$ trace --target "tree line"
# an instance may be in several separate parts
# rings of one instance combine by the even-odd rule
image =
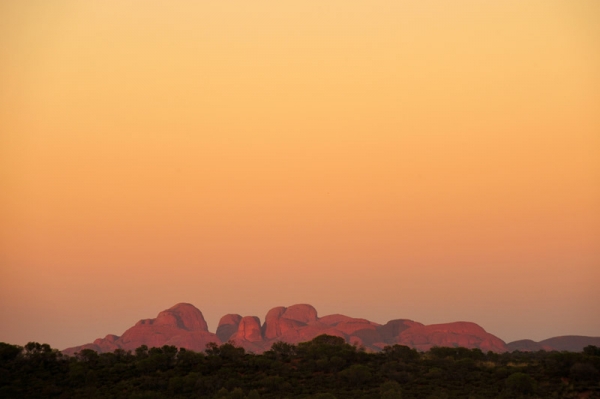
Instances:
[[[485,353],[478,349],[435,347],[425,353],[400,345],[387,346],[381,352],[370,353],[337,337],[322,335],[310,341],[294,345],[283,342],[274,343],[270,350],[260,354],[250,353],[230,342],[220,345],[210,343],[204,352],[196,352],[173,346],[149,348],[143,345],[134,351],[116,350],[111,353],[99,353],[85,348],[73,356],[67,356],[45,344],[31,342],[23,347],[0,342],[0,398],[121,398],[144,399],[177,398],[230,398],[234,399],[305,398],[329,399],[356,398],[417,398],[434,399],[468,398],[600,398],[600,348],[590,345],[581,352],[529,352]]]

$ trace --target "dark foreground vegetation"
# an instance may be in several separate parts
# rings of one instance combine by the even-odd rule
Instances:
[[[386,347],[381,353],[367,353],[337,337],[322,335],[309,342],[293,345],[281,342],[274,344],[271,350],[259,355],[250,353],[230,343],[221,345],[209,344],[204,354],[168,346],[157,348],[140,347],[132,353],[121,350],[99,354],[91,350],[83,350],[71,358],[45,344],[30,343],[23,347],[0,343],[0,398],[237,398],[310,398],[329,399],[340,398],[568,398],[600,398],[600,348],[588,345],[582,353],[562,352],[516,352],[500,354],[462,348],[433,348],[424,354],[400,345]]]

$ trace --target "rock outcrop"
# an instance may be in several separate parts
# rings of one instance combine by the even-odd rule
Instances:
[[[401,332],[398,336],[397,340],[398,344],[409,346],[424,351],[429,350],[432,346],[452,347],[478,348],[485,352],[489,351],[498,352],[503,352],[507,350],[505,343],[498,338],[488,333],[482,328],[475,323],[467,322],[455,322],[443,324],[413,326]]]
[[[237,314],[227,314],[220,319],[217,329],[216,334],[222,342],[227,342],[231,337],[231,336],[237,332],[240,321],[242,320],[242,316]]]
[[[209,332],[206,322],[200,310],[190,304],[181,303],[161,312],[153,319],[143,319],[124,332],[122,336],[108,335],[104,338],[95,340],[92,344],[88,344],[64,350],[64,354],[72,354],[83,349],[92,349],[99,352],[110,352],[116,349],[133,350],[143,345],[150,347],[158,347],[166,345],[172,345],[198,351],[204,350],[208,342],[222,343],[216,335]]]
[[[523,340],[514,341],[507,344],[507,348],[511,351],[516,351],[516,350],[524,352],[544,350],[550,351],[554,349],[548,346],[544,346],[538,342],[532,341],[534,340],[525,339]]]
[[[111,352],[116,349],[133,350],[142,345],[155,346],[172,345],[198,351],[203,351],[208,343],[221,344],[230,341],[252,352],[259,353],[269,350],[273,342],[282,341],[294,344],[311,340],[320,335],[327,334],[344,338],[348,343],[360,346],[369,351],[378,351],[389,345],[399,344],[426,351],[434,346],[478,348],[484,351],[502,352],[515,349],[522,350],[556,349],[579,350],[587,345],[600,345],[600,338],[580,337],[559,337],[537,343],[533,341],[516,341],[508,345],[476,324],[468,322],[462,322],[428,325],[405,319],[392,320],[383,325],[364,319],[337,314],[319,317],[315,308],[307,304],[300,304],[287,307],[275,307],[268,312],[262,325],[259,317],[230,314],[222,316],[215,335],[209,331],[201,311],[192,305],[182,303],[159,313],[156,318],[141,320],[120,336],[110,335],[81,346],[65,349],[64,353],[73,354],[83,349],[92,349],[99,352]]]
[[[236,333],[232,335],[231,340],[238,346],[244,347],[247,350],[258,353],[258,352],[262,352],[267,349],[264,344],[264,339],[262,333],[260,321],[258,317],[254,316],[247,316],[242,318],[238,326]]]
[[[550,338],[539,342],[528,340],[520,340],[511,342],[506,345],[509,351],[513,351],[517,350],[522,351],[536,351],[540,350],[551,351],[565,351],[578,352],[582,351],[584,347],[591,345],[600,347],[600,337],[579,336],[569,335]]]
[[[247,316],[242,318],[239,324],[237,332],[233,335],[232,339],[237,342],[237,341],[242,342],[246,341],[249,342],[258,342],[263,341],[263,339],[260,322],[259,318],[255,316]]]

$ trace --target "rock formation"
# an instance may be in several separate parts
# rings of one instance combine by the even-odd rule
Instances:
[[[217,329],[216,334],[221,342],[227,342],[231,337],[231,336],[237,332],[242,316],[237,314],[227,314],[220,319]]]
[[[503,352],[507,350],[505,343],[498,338],[488,333],[482,328],[475,323],[467,322],[457,322],[442,324],[413,326],[402,331],[397,337],[397,343],[425,351],[434,346],[449,347],[458,346],[468,348],[478,348],[485,352],[490,351],[499,352]]]
[[[168,345],[199,351],[205,350],[207,344],[213,342],[219,345],[228,341],[258,354],[268,350],[274,342],[282,341],[294,344],[311,340],[319,335],[326,334],[344,338],[348,343],[360,346],[369,351],[378,351],[389,345],[399,344],[425,351],[435,346],[478,348],[485,352],[553,350],[581,351],[587,345],[600,346],[600,337],[568,336],[557,337],[538,342],[527,340],[515,341],[507,344],[475,323],[462,322],[428,325],[405,319],[392,320],[383,325],[363,319],[336,314],[319,317],[315,308],[307,304],[273,308],[268,312],[262,325],[258,317],[229,314],[222,317],[218,325],[216,334],[209,332],[203,313],[191,304],[181,303],[158,314],[156,318],[141,320],[120,336],[110,335],[81,346],[65,349],[63,353],[71,355],[84,349],[90,349],[100,352],[111,352],[116,349],[133,350],[142,345],[150,347]]]
[[[122,336],[108,335],[104,338],[95,340],[92,344],[88,344],[73,348],[66,349],[63,353],[72,354],[83,349],[92,349],[99,352],[110,352],[116,349],[133,350],[143,345],[150,347],[159,347],[165,345],[172,345],[198,351],[204,350],[208,342],[220,342],[219,338],[208,330],[206,322],[200,310],[190,304],[180,303],[171,308],[159,313],[155,319],[143,319],[124,332]]]
[[[122,336],[110,335],[96,340],[92,343],[63,350],[67,354],[73,354],[83,349],[91,349],[101,352],[111,352],[116,349],[133,350],[142,345],[150,347],[168,345],[172,345],[198,351],[204,350],[209,342],[219,344],[231,342],[255,353],[260,353],[270,349],[271,345],[279,340],[294,344],[311,340],[320,335],[325,334],[342,337],[349,343],[360,346],[369,351],[379,351],[388,345],[401,344],[421,350],[427,350],[433,346],[460,346],[470,348],[479,348],[484,351],[502,352],[510,349],[503,341],[489,333],[476,324],[467,322],[447,323],[427,326],[411,320],[399,319],[390,321],[383,325],[364,319],[335,314],[319,317],[315,308],[307,304],[300,304],[287,307],[275,307],[268,312],[262,325],[258,317],[229,314],[222,317],[218,325],[216,334],[209,332],[204,318],[200,310],[189,304],[181,303],[158,314],[156,318],[141,320],[122,334]]]
[[[551,338],[538,342],[526,339],[511,342],[506,345],[509,351],[513,351],[517,350],[522,351],[534,351],[543,350],[550,351],[554,350],[559,351],[567,351],[578,352],[582,351],[585,346],[592,345],[600,347],[600,337],[579,336],[572,335],[568,336],[560,336]]]
[[[507,344],[507,348],[511,351],[515,351],[516,350],[524,352],[544,350],[550,351],[554,349],[548,346],[544,346],[538,342],[528,339],[514,341]]]

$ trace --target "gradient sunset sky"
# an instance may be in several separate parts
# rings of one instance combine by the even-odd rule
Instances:
[[[482,0],[259,1],[236,2],[214,1],[33,0],[0,2],[0,341],[22,345],[33,340],[61,349],[117,333],[179,302],[191,302],[203,312],[212,332],[226,312],[264,317],[269,308],[309,302],[323,315],[339,313],[383,323],[399,317],[430,324],[463,320],[475,322],[505,341],[527,338],[537,340],[568,334],[600,336],[600,2],[596,0]]]

